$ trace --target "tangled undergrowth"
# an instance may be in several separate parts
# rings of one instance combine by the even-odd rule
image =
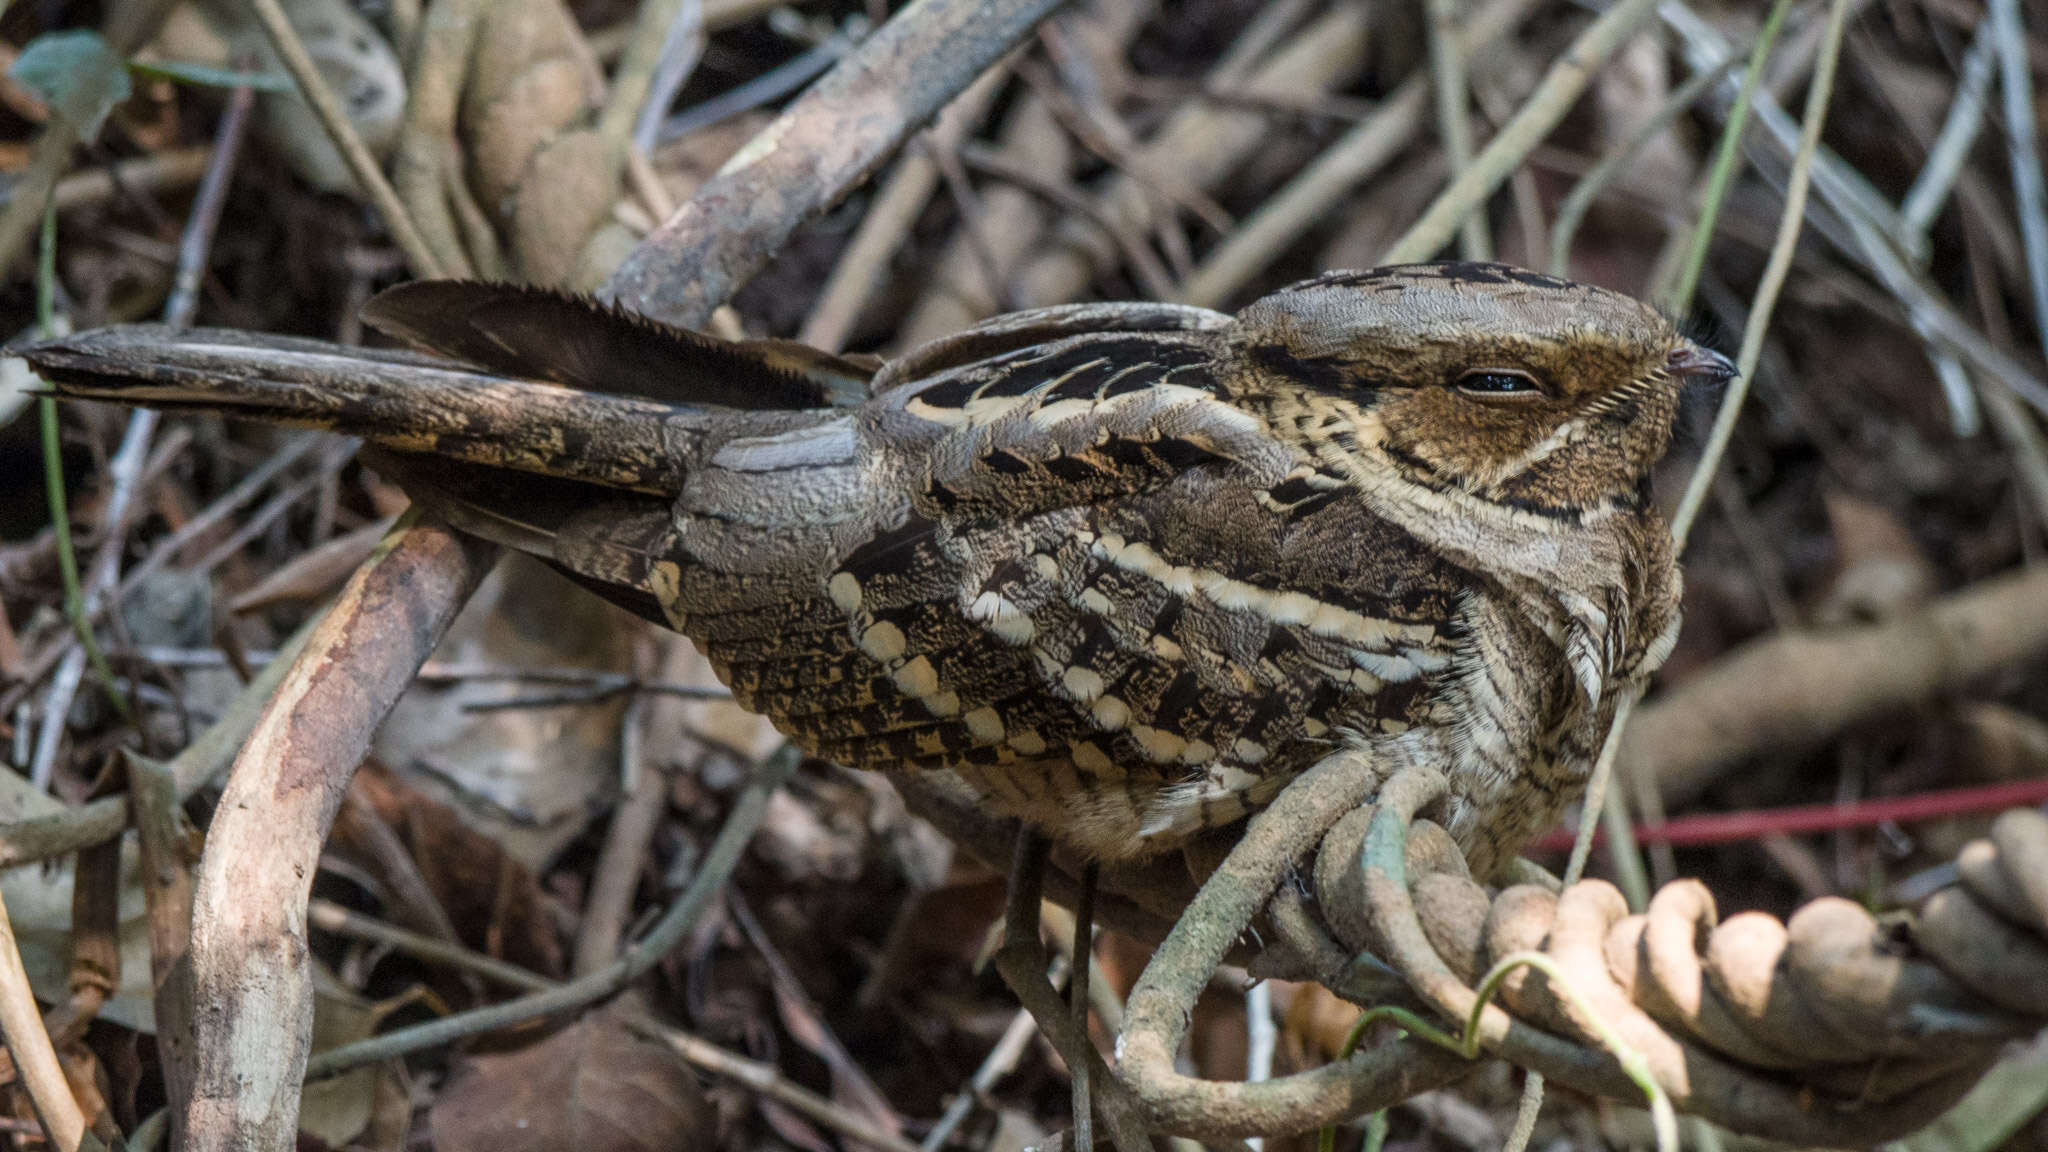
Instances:
[[[860,352],[897,350],[1005,309],[1089,298],[1168,298],[1226,308],[1311,271],[1447,252],[1545,267],[1656,299],[1746,358],[1752,392],[1717,437],[1706,404],[1659,486],[1673,509],[1698,475],[1683,640],[1613,750],[1613,842],[1638,825],[1648,852],[1594,852],[1587,881],[1480,889],[1429,823],[1426,773],[1379,790],[1332,767],[1251,830],[1178,861],[1102,872],[1082,1017],[1060,1008],[1079,867],[1055,854],[998,935],[1015,834],[931,780],[880,781],[774,755],[775,738],[724,702],[695,654],[526,569],[401,513],[404,497],[332,438],[66,408],[39,422],[32,381],[0,369],[0,734],[10,755],[0,848],[0,887],[43,1017],[3,978],[17,1142],[174,1131],[190,1146],[363,1146],[1020,1147],[1072,1124],[1069,1067],[1088,1066],[1105,1139],[1285,1137],[1491,1149],[1508,1139],[1528,1070],[1553,1083],[1532,1135],[1545,1146],[1652,1143],[1654,1100],[1733,1132],[1840,1145],[1917,1135],[1921,1148],[2039,1144],[2048,835],[2036,810],[2048,792],[2043,341],[2048,265],[2033,90],[2039,39],[2012,0],[1849,3],[1734,5],[1186,0],[1045,4],[932,0],[907,8],[698,0],[286,4],[17,4],[0,16],[18,64],[0,95],[0,241],[15,332],[62,324],[155,318],[358,340],[357,306],[410,275],[477,274],[596,289],[683,323]],[[301,647],[352,671],[348,685],[288,671]],[[1045,1042],[981,958],[986,951],[1039,1007]],[[323,116],[288,91],[316,74],[334,95]],[[277,754],[220,782],[248,735]],[[1349,998],[1411,1013],[1359,1029]],[[111,837],[136,826],[140,871]]]

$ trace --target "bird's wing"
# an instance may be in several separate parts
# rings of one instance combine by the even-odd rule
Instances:
[[[670,404],[712,405],[749,410],[797,409],[856,403],[865,394],[871,371],[842,358],[786,341],[727,341],[608,307],[590,298],[527,285],[459,280],[425,280],[405,283],[383,291],[361,309],[364,322],[417,349],[458,359],[506,376],[547,381],[589,391],[640,397]]]
[[[877,398],[859,416],[859,451],[842,447],[839,466],[867,476],[874,515],[812,503],[809,580],[781,583],[732,569],[733,523],[800,499],[770,495],[778,477],[762,461],[803,458],[821,466],[818,444],[777,439],[716,454],[733,466],[754,465],[743,492],[706,469],[698,523],[681,524],[684,541],[703,540],[681,586],[687,625],[729,677],[736,694],[820,754],[857,766],[952,768],[1000,803],[1104,854],[1133,855],[1244,812],[1353,728],[1371,732],[1419,721],[1455,640],[1441,626],[1462,577],[1321,473],[1230,399],[1202,340],[1116,335],[1071,338],[1010,353]],[[864,526],[858,537],[832,547],[830,517]]]
[[[1233,323],[1229,315],[1195,306],[1156,302],[1065,304],[1021,311],[990,318],[960,332],[923,343],[885,366],[872,380],[871,391],[877,395],[903,385],[916,386],[947,372],[977,365],[1009,353],[1022,351],[1071,337],[1097,337],[1112,333],[1157,333],[1217,331]]]

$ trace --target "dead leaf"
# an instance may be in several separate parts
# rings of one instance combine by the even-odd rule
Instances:
[[[379,1078],[387,1073],[374,1066],[365,1066],[337,1076],[307,1083],[302,1092],[298,1127],[330,1147],[345,1147],[367,1128],[373,1116]],[[319,1051],[367,1039],[389,1011],[346,990],[323,969],[317,969],[312,1050]]]
[[[562,950],[535,875],[490,838],[468,827],[453,810],[414,788],[375,759],[366,761],[351,784],[406,844],[423,879],[465,944],[546,975],[557,975],[563,970]],[[370,841],[350,819],[345,805],[332,837],[332,850],[381,876],[382,864]]]
[[[449,684],[414,684],[382,724],[373,746],[376,756],[425,791],[459,810],[466,824],[480,830],[529,868],[540,868],[578,836],[618,784],[618,726],[625,702],[622,698],[571,706],[471,711],[467,705],[501,701],[521,687],[488,680],[461,680]],[[636,619],[573,586],[535,560],[511,555],[490,575],[455,622],[434,655],[436,662],[509,668],[575,668],[617,672],[630,667],[633,639],[643,628]]]
[[[321,598],[338,588],[369,555],[388,530],[391,520],[376,521],[330,540],[288,562],[230,601],[229,611],[241,615],[282,603],[299,602]]]
[[[513,1051],[465,1057],[431,1110],[433,1145],[442,1152],[515,1152],[570,1149],[576,1152],[649,1152],[713,1146],[715,1118],[688,1066],[666,1047],[641,1039],[624,1024],[619,1001],[530,1046]]]

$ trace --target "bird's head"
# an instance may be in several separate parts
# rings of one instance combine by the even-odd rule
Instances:
[[[1389,267],[1361,273],[1331,273],[1266,296],[1239,313],[1235,343],[1246,402],[1265,404],[1267,418],[1329,466],[1363,480],[1390,477],[1546,516],[1576,519],[1636,502],[1651,468],[1668,448],[1682,388],[1693,379],[1725,381],[1735,373],[1730,361],[1682,336],[1658,311],[1625,295],[1499,264],[1443,263]]]

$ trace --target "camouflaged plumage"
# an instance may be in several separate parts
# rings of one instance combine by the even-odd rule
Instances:
[[[1661,662],[1677,631],[1678,571],[1646,490],[1687,376],[1728,372],[1641,303],[1604,291],[1498,265],[1438,264],[1330,274],[1265,297],[1235,316],[1164,304],[1080,305],[1005,316],[873,368],[781,342],[721,343],[536,290],[454,283],[406,285],[374,301],[365,318],[415,345],[467,363],[205,332],[114,328],[22,350],[64,393],[144,404],[214,408],[359,434],[381,446],[412,492],[465,528],[541,555],[594,589],[692,636],[736,694],[811,752],[855,767],[952,771],[1004,812],[1100,858],[1148,855],[1244,815],[1338,745],[1368,746],[1389,765],[1431,761],[1453,782],[1448,824],[1482,875],[1551,823],[1579,790],[1618,696]]]

